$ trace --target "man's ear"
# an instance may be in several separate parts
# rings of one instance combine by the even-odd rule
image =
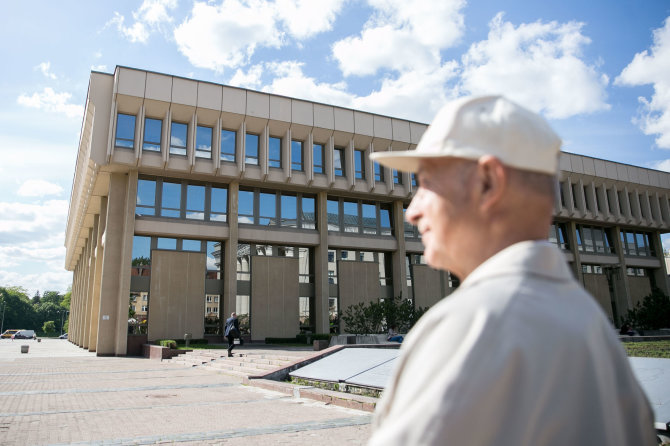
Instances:
[[[498,204],[501,200],[507,186],[508,178],[506,168],[497,157],[490,155],[486,155],[479,158],[477,168],[477,176],[479,180],[480,188],[480,196],[479,205],[481,209],[487,211]]]

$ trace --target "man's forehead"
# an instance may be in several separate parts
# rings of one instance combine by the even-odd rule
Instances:
[[[437,173],[441,173],[453,167],[466,162],[474,162],[474,161],[453,157],[438,157],[434,158],[424,158],[419,161],[419,166],[416,174],[420,176],[431,175]]]

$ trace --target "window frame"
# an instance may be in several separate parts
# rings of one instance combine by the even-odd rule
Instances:
[[[304,145],[305,147],[304,141],[300,140],[292,139],[291,142],[291,171],[304,171]],[[299,154],[300,158],[299,162],[295,160],[295,155],[296,147],[299,147]]]
[[[115,132],[115,140],[114,147],[124,149],[134,149],[136,127],[137,125],[137,116],[125,113],[117,112],[117,116]],[[125,137],[119,137],[119,125],[121,117],[125,117],[132,118],[132,139]],[[119,144],[119,141],[129,143],[129,145]]]
[[[268,139],[268,167],[271,168],[281,169],[283,167],[283,163],[281,145],[282,139],[279,137],[270,136]],[[278,140],[278,158],[273,158],[272,155],[272,143],[271,145],[272,140]]]
[[[188,152],[187,153],[188,129],[188,123],[185,123],[177,121],[172,121],[170,128],[170,139],[169,154],[179,156],[186,156]],[[184,126],[186,130],[186,134],[184,140],[184,145],[182,146],[173,144],[175,126]],[[183,150],[183,153],[180,152]]]
[[[195,156],[197,158],[212,159],[213,134],[214,130],[213,127],[198,124],[196,127],[196,133]],[[201,129],[209,131],[209,149],[205,150],[199,148],[198,139],[201,133]]]
[[[253,165],[258,166],[259,164],[260,140],[260,136],[261,135],[249,132],[245,132],[245,157],[244,161],[245,165]],[[255,151],[255,155],[249,155],[249,137],[256,137]],[[250,162],[250,160],[254,161],[256,162]]]
[[[161,152],[162,134],[162,129],[163,119],[152,118],[145,115],[145,119],[143,133],[143,139],[142,150],[146,151],[155,152]],[[155,121],[159,123],[158,137],[158,141],[151,141],[147,139],[147,133],[148,121]]]
[[[236,163],[237,159],[236,155],[237,141],[237,131],[224,128],[221,128],[220,135],[220,148],[219,155],[221,161],[229,163]],[[224,151],[224,141],[228,140],[227,136],[224,139],[224,132],[228,132],[232,134],[233,139],[232,144],[232,153]],[[228,157],[232,157],[232,159],[227,159]]]
[[[325,174],[325,168],[324,157],[325,153],[324,149],[325,145],[320,143],[313,143],[313,170],[314,174]],[[318,150],[320,162],[318,165],[316,161],[318,159],[315,155]]]

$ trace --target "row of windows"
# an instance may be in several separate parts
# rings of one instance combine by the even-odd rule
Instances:
[[[391,205],[379,203],[333,197],[328,197],[327,204],[328,231],[365,234],[374,235],[392,235],[391,214]]]
[[[223,187],[217,187],[209,185],[190,184],[185,181],[180,182],[157,179],[138,179],[136,206],[136,216],[156,216],[207,221],[226,222],[227,206],[227,189]]]
[[[604,274],[603,267],[600,265],[582,264],[582,274],[591,274],[600,275]],[[626,270],[626,274],[629,276],[645,277],[649,275],[645,268],[639,268],[627,267]]]
[[[118,112],[115,147],[133,149],[135,141],[135,116]],[[145,120],[142,150],[160,152],[161,148],[163,120],[147,117]],[[169,154],[185,156],[187,151],[188,124],[175,121],[171,122]],[[214,128],[206,126],[196,125],[195,157],[212,159],[213,134]],[[222,128],[220,143],[220,160],[227,162],[236,163],[237,131]],[[259,165],[259,155],[260,135],[252,133],[245,133],[245,163],[251,165]],[[272,168],[284,168],[281,146],[282,138],[270,136],[268,140],[268,165]],[[291,170],[304,171],[304,141],[291,140],[290,151],[290,160]],[[325,174],[324,143],[313,143],[313,170],[315,174]],[[345,148],[335,146],[333,160],[335,176],[346,177]],[[356,149],[354,153],[354,178],[359,179],[366,179],[365,160],[365,151]],[[375,182],[384,182],[384,170],[375,162],[374,173]],[[393,179],[395,184],[402,184],[402,175],[393,169]],[[416,177],[412,174],[412,183],[416,186]]]
[[[649,233],[643,232],[626,231],[622,230],[620,234],[621,238],[621,244],[625,255],[640,256],[655,256],[655,252],[652,245]]]
[[[609,229],[605,228],[580,225],[577,225],[576,232],[576,237],[578,249],[583,252],[601,253],[610,254],[614,253],[614,248]]]

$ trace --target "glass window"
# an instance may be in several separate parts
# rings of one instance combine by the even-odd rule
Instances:
[[[177,155],[186,155],[186,149],[187,135],[188,125],[183,123],[172,122],[171,128],[170,147],[170,153]]]
[[[390,213],[390,205],[380,205],[380,219],[381,235],[391,235],[392,228],[391,224]]]
[[[202,242],[199,240],[182,239],[182,250],[185,251],[189,251],[200,252],[202,248]]]
[[[416,173],[411,173],[411,184],[413,187],[417,187],[418,184],[417,181]]]
[[[303,141],[291,140],[291,166],[292,170],[301,171],[303,170]]]
[[[311,258],[311,252],[309,248],[302,247],[298,248],[299,268],[299,279],[300,283],[314,283],[313,274],[310,267],[311,265],[310,256]]]
[[[344,232],[357,233],[359,232],[359,223],[358,202],[343,201],[343,212],[344,228]]]
[[[327,199],[327,208],[328,230],[331,231],[340,231],[339,214],[339,203],[337,200],[333,200]]]
[[[281,138],[271,137],[269,139],[269,167],[280,168],[282,167],[281,162]]]
[[[289,227],[297,228],[297,197],[289,195],[281,195],[281,225]]]
[[[160,151],[161,149],[160,145],[161,141],[162,125],[162,120],[150,118],[146,118],[145,117],[143,150],[154,151]]]
[[[364,156],[364,151],[360,150],[354,150],[355,160],[355,178],[360,179],[365,179]]]
[[[248,133],[246,134],[245,151],[245,163],[252,165],[258,165],[259,139],[259,135]]]
[[[375,181],[378,182],[383,182],[384,180],[384,171],[382,167],[379,163],[375,162],[374,165],[375,177]]]
[[[582,241],[583,241],[584,248],[586,252],[594,252],[594,243],[591,228],[587,227],[583,227],[582,229],[583,235]]]
[[[647,252],[645,244],[645,239],[643,234],[641,233],[636,233],[635,236],[636,238],[638,255],[642,256],[646,256]]]
[[[150,275],[151,255],[151,237],[143,236],[134,236],[133,240],[131,268],[131,275],[138,276],[145,276]]]
[[[206,262],[206,266],[208,273],[206,277],[216,279],[221,279],[221,265],[223,264],[222,259],[222,243],[213,241],[207,241],[206,246],[206,253],[207,257]],[[218,302],[218,298],[215,298],[215,302]]]
[[[155,204],[156,182],[152,180],[139,179],[138,182],[136,202],[136,215],[155,215]]]
[[[181,200],[181,183],[175,183],[163,182],[162,193],[162,197],[161,216],[176,218],[180,218]]]
[[[196,133],[196,157],[205,158],[211,159],[212,143],[212,135],[213,129],[209,127],[201,126],[197,126]]]
[[[334,148],[334,171],[336,176],[345,176],[344,161],[344,148]]]
[[[626,244],[628,249],[628,253],[631,255],[637,255],[635,242],[635,238],[634,233],[628,232],[625,233],[626,237]]]
[[[318,173],[320,174],[324,173],[324,166],[323,159],[324,149],[322,144],[316,144],[316,142],[313,146],[313,169],[314,173]]]
[[[265,193],[260,193],[259,202],[260,215],[259,222],[260,225],[276,225],[276,198],[275,194]]]
[[[243,280],[247,281],[250,280],[250,260],[251,254],[250,249],[250,245],[245,243],[239,243],[237,251],[237,280]]]
[[[186,218],[189,219],[204,220],[205,204],[205,187],[196,185],[187,185],[186,204]]]
[[[367,204],[363,203],[361,207],[362,207],[363,231],[364,234],[377,234],[377,223],[376,206],[373,204]]]
[[[315,229],[315,199],[310,197],[305,197],[303,196],[301,201],[302,219],[302,229]]]
[[[157,240],[157,249],[172,250],[176,250],[177,239],[173,238],[165,238],[159,237]]]
[[[393,169],[393,180],[395,184],[402,184],[402,173],[398,171],[395,169]]]
[[[117,113],[117,120],[115,147],[128,148],[133,149],[134,147],[135,124],[136,116],[119,113]]]
[[[232,162],[236,162],[236,132],[234,131],[222,129],[221,132],[221,146],[220,148],[221,152],[220,156],[222,161]]]
[[[238,223],[254,224],[253,204],[254,196],[253,192],[240,190],[238,193]]]
[[[227,220],[226,216],[227,212],[227,189],[222,188],[212,187],[211,192],[211,207],[210,220],[213,221],[226,222]]]

